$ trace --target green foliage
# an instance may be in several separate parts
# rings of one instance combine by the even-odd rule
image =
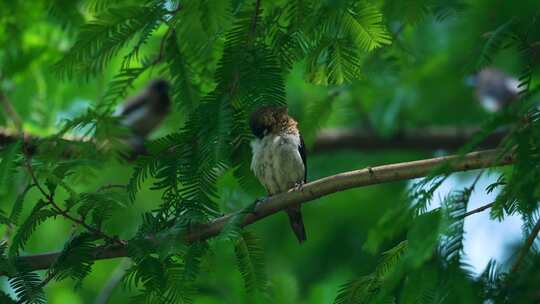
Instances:
[[[19,155],[18,155],[22,145],[19,141],[14,144],[8,146],[8,148],[3,150],[1,155],[0,170],[0,185],[2,185],[0,192],[2,195],[7,191],[6,187],[9,181],[9,177],[13,175],[18,161]]]
[[[195,292],[195,288],[194,283],[199,273],[201,260],[209,248],[206,243],[195,243],[187,248],[187,250],[183,250],[157,258],[147,253],[144,248],[140,247],[131,249],[139,252],[132,256],[136,265],[130,269],[124,279],[125,285],[140,287],[142,292],[132,299],[134,302],[157,303],[192,303],[192,299]],[[133,244],[133,246],[146,245],[142,241],[141,244]]]
[[[72,77],[79,73],[87,76],[96,74],[103,70],[113,57],[138,34],[142,35],[141,42],[135,45],[134,50],[131,54],[126,55],[125,62],[128,63],[131,57],[136,56],[140,46],[148,37],[155,28],[159,19],[165,12],[160,1],[152,5],[115,8],[111,8],[101,13],[92,21],[84,25],[80,30],[77,40],[69,53],[65,55],[63,59],[56,64],[61,74]]]
[[[47,302],[45,295],[42,289],[41,282],[38,274],[34,272],[30,272],[22,270],[19,270],[10,280],[10,284],[14,291],[17,295],[18,299],[18,303],[33,304],[42,304]]]
[[[17,223],[20,215],[22,211],[24,201],[27,193],[32,189],[33,185],[29,184],[17,197],[14,204],[13,205],[9,218],[11,223]]]
[[[238,266],[244,280],[245,287],[247,292],[250,293],[257,291],[264,293],[267,288],[267,278],[264,259],[264,252],[259,240],[252,232],[244,231],[236,241],[235,246],[235,250]]]
[[[0,301],[1,299],[2,303],[11,304],[15,304],[18,303],[7,294],[3,292],[0,292]]]
[[[465,216],[472,191],[474,190],[474,185],[463,190],[450,193],[445,199],[443,203],[449,222],[444,242],[443,242],[441,250],[441,255],[450,263],[458,264],[461,263],[463,251],[464,233],[464,226]]]
[[[39,225],[49,218],[57,216],[57,213],[47,207],[47,203],[40,199],[35,205],[29,215],[22,224],[20,224],[17,231],[13,237],[11,245],[9,250],[9,254],[10,258],[15,258],[18,254],[19,250],[23,249],[26,243],[32,234],[36,229],[38,225]]]
[[[402,241],[394,247],[387,251],[383,252],[381,260],[373,273],[359,278],[344,284],[340,289],[334,303],[339,304],[368,303],[376,299],[382,303],[391,303],[395,301],[393,297],[379,293],[384,280],[389,276],[397,272],[401,264],[404,256],[408,248],[408,241]]]
[[[77,281],[77,284],[81,284],[83,279],[91,272],[91,268],[94,262],[93,263],[95,245],[94,242],[96,237],[84,232],[83,234],[77,235],[67,242],[59,256],[49,270],[49,276],[53,277],[57,280],[62,280],[69,277]]]
[[[114,290],[110,303],[235,303],[276,301],[300,303],[419,303],[533,303],[537,292],[538,244],[507,249],[508,257],[524,249],[524,261],[519,272],[507,274],[512,262],[492,262],[478,278],[472,270],[464,251],[466,210],[476,185],[455,184],[438,208],[436,193],[449,183],[450,167],[446,163],[421,180],[369,188],[325,198],[305,209],[306,228],[313,237],[303,246],[292,245],[279,214],[255,226],[258,237],[241,226],[263,192],[250,170],[250,132],[247,120],[252,110],[262,105],[286,105],[299,123],[310,153],[321,128],[361,128],[371,136],[400,143],[408,129],[419,130],[420,137],[431,128],[481,126],[481,130],[457,154],[475,151],[491,133],[507,130],[500,151],[515,151],[515,165],[495,171],[499,178],[485,190],[498,193],[490,213],[494,220],[504,221],[508,215],[519,215],[524,221],[524,237],[528,237],[538,219],[540,160],[538,43],[540,36],[536,1],[494,4],[489,1],[389,0],[290,1],[204,0],[168,1],[49,0],[0,2],[0,93],[8,96],[23,122],[24,135],[33,135],[29,165],[20,160],[27,144],[7,138],[0,152],[1,233],[6,242],[0,245],[0,273],[10,275],[10,292],[0,292],[0,303],[44,303],[43,288],[54,279],[46,289],[49,302],[93,302],[111,269],[93,261],[104,246],[119,246],[125,240],[131,265],[123,277],[124,291]],[[120,125],[113,108],[154,77],[171,82],[172,112],[161,129],[144,141],[149,152],[133,161],[125,157],[127,130]],[[523,98],[506,110],[488,117],[473,101],[472,90],[462,84],[468,73],[493,65],[519,76]],[[309,166],[310,179],[379,164],[426,158],[446,152],[367,151],[312,154]],[[58,250],[63,248],[42,279],[21,262],[22,255]],[[232,210],[232,214],[216,241],[193,240],[193,234]],[[0,121],[9,128],[14,118],[3,110]]]

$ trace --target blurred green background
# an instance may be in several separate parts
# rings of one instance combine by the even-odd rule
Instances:
[[[381,137],[389,137],[398,132],[410,128],[478,126],[490,117],[474,100],[473,90],[464,83],[466,77],[488,63],[516,76],[528,65],[517,47],[509,47],[493,54],[492,62],[484,62],[482,56],[491,33],[514,17],[522,27],[532,26],[531,36],[538,37],[539,26],[533,22],[540,11],[539,1],[495,1],[481,0],[459,1],[387,1],[374,1],[381,10],[393,42],[362,56],[361,79],[338,86],[326,86],[309,83],[306,79],[305,62],[296,63],[285,79],[287,100],[290,114],[297,119],[310,147],[319,130],[338,127],[369,129]],[[303,209],[308,241],[300,247],[289,230],[285,213],[279,213],[251,226],[262,242],[274,303],[332,303],[340,286],[352,278],[371,272],[382,251],[396,244],[403,237],[397,234],[374,253],[364,247],[369,232],[385,213],[406,203],[407,182],[396,182],[337,193],[306,204]],[[110,82],[122,63],[122,52],[113,58],[103,71],[86,80],[64,79],[53,72],[52,66],[70,49],[81,25],[90,17],[83,1],[17,1],[0,1],[0,88],[10,99],[23,122],[25,131],[36,136],[48,136],[58,131],[63,119],[75,117],[102,103]],[[202,293],[194,299],[196,303],[251,303],[236,265],[232,245],[218,239],[211,241],[212,250],[203,261],[201,275],[196,282]],[[448,151],[376,149],[368,151],[338,151],[308,154],[308,180],[365,167],[428,158]],[[92,272],[77,290],[72,281],[52,282],[45,289],[50,303],[94,303],[111,278],[130,262],[116,259],[96,262]],[[153,180],[147,180],[133,205],[117,210],[105,227],[106,231],[126,239],[132,237],[141,221],[141,214],[160,205],[161,193],[149,189]],[[89,191],[108,184],[126,184],[133,170],[130,164],[112,159],[74,177],[72,185],[77,191]],[[28,254],[60,250],[73,228],[71,224],[57,217],[40,225],[23,253]],[[252,176],[252,188],[245,190],[229,171],[219,179],[219,203],[224,213],[239,209],[265,194]],[[22,173],[8,177],[8,184],[2,185],[1,208],[8,214],[18,192],[22,191],[28,177]],[[151,138],[158,138],[179,129],[187,118],[180,105],[175,105],[171,114]],[[128,95],[136,94],[151,79],[164,75],[161,68],[151,68],[136,80]],[[142,56],[155,53],[165,32],[162,26],[141,51]],[[128,303],[133,291],[117,286],[109,303]],[[14,123],[2,112],[0,125],[14,130]],[[33,189],[25,201],[31,203],[37,199],[38,193]],[[23,215],[28,214],[31,204],[25,204]],[[429,9],[414,7],[417,3],[426,4]],[[0,283],[7,288],[7,279],[1,278]],[[263,4],[271,8],[272,1]],[[330,95],[339,89],[337,97]],[[533,76],[532,84],[539,83]],[[0,233],[7,233],[4,226]]]

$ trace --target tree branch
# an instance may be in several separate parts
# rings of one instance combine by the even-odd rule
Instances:
[[[479,213],[487,209],[491,208],[494,204],[495,203],[490,203],[472,210],[465,213],[462,217],[463,218],[467,217],[474,214]]]
[[[316,153],[340,150],[362,150],[360,151],[390,149],[401,150],[405,149],[414,150],[434,150],[438,149],[453,150],[457,150],[469,141],[480,129],[475,127],[464,128],[444,127],[428,127],[420,129],[407,129],[388,137],[384,137],[368,132],[362,130],[348,129],[331,129],[323,130],[319,133],[311,150]],[[499,131],[494,133],[486,138],[479,146],[482,148],[495,148],[507,133]]]
[[[273,196],[256,206],[254,213],[246,214],[242,226],[249,225],[290,206],[315,200],[320,197],[348,189],[411,179],[426,176],[443,165],[447,165],[450,172],[464,171],[510,164],[514,161],[513,155],[507,155],[501,158],[498,150],[488,150],[484,151],[474,152],[461,156],[448,156],[367,168],[338,174],[320,179],[306,184],[298,190],[294,190]],[[189,242],[210,238],[219,234],[229,219],[237,213],[232,213],[216,219],[209,224],[193,231],[182,237]],[[19,259],[32,270],[47,269],[55,260],[61,252],[48,253],[21,257]],[[123,245],[99,246],[94,253],[95,260],[107,259],[127,256],[127,247]]]
[[[343,150],[358,150],[362,151],[385,150],[407,150],[430,151],[438,149],[451,150],[457,150],[468,142],[479,129],[474,127],[466,128],[450,128],[429,127],[422,129],[408,129],[397,133],[389,137],[384,137],[368,132],[362,130],[348,129],[328,129],[320,131],[309,153],[319,153]],[[20,138],[14,131],[0,128],[0,147],[4,147],[16,141]],[[500,142],[506,133],[502,132],[496,132],[490,136],[479,145],[480,148],[495,148]],[[26,136],[25,141],[30,154],[36,153],[38,143],[41,138],[34,136]],[[92,142],[87,138],[67,137],[63,138],[68,142]],[[68,146],[68,151],[65,151],[64,155],[69,158],[73,153]]]

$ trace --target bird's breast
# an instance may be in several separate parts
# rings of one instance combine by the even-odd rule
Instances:
[[[257,139],[252,142],[252,150],[253,154],[251,168],[259,180],[271,195],[277,193],[284,192],[303,181],[305,169],[302,159],[299,152],[300,140],[299,136],[295,134],[279,135],[270,134],[261,139]]]

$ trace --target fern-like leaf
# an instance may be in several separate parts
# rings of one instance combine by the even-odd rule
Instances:
[[[508,47],[508,43],[512,41],[515,37],[512,28],[515,21],[511,19],[498,27],[494,30],[488,33],[488,38],[479,56],[479,59],[476,65],[476,69],[478,70],[482,68],[491,64],[493,56],[500,50],[504,48]]]
[[[11,259],[17,256],[19,250],[24,248],[26,243],[32,234],[38,226],[46,220],[57,215],[57,213],[52,210],[48,209],[44,209],[48,204],[40,199],[36,204],[32,210],[30,214],[26,219],[20,226],[13,238],[11,246],[9,250],[9,255]]]
[[[55,66],[61,74],[71,78],[76,73],[80,72],[85,75],[94,75],[103,70],[110,60],[138,34],[149,27],[153,27],[156,22],[165,12],[162,6],[158,3],[157,5],[149,6],[125,6],[117,8],[110,8],[82,27],[77,40],[70,50]]]
[[[65,244],[63,249],[59,256],[49,270],[50,274],[57,280],[62,280],[68,277],[74,279],[79,286],[82,281],[90,272],[94,261],[95,237],[87,233],[83,233],[74,237]]]
[[[347,29],[351,31],[352,37],[356,39],[356,42],[360,48],[369,51],[391,43],[391,37],[386,28],[383,22],[383,15],[376,6],[366,5],[358,9],[348,9],[344,17],[344,23]]]
[[[17,303],[32,304],[43,304],[47,302],[46,298],[41,286],[41,282],[40,278],[38,274],[34,272],[21,271],[16,273],[14,277],[10,278],[9,282],[11,286],[16,294],[19,300]]]
[[[1,151],[0,158],[1,158],[0,167],[0,194],[5,194],[6,188],[8,186],[11,179],[14,173],[15,168],[18,162],[19,154],[21,151],[21,147],[22,145],[20,141],[17,141]]]
[[[9,218],[12,223],[17,223],[18,221],[23,208],[24,198],[25,200],[26,195],[29,191],[34,186],[33,184],[29,184],[17,197],[12,207],[12,209]]]
[[[238,266],[244,280],[245,288],[248,293],[252,293],[256,291],[265,292],[267,287],[267,278],[266,274],[263,249],[262,248],[257,237],[252,233],[244,231],[236,242],[235,246],[235,250]]]
[[[334,304],[352,304],[369,303],[369,300],[372,298],[371,294],[371,290],[377,287],[378,282],[376,278],[371,276],[365,276],[358,279],[349,282],[341,286],[338,292],[336,299],[334,300]]]

